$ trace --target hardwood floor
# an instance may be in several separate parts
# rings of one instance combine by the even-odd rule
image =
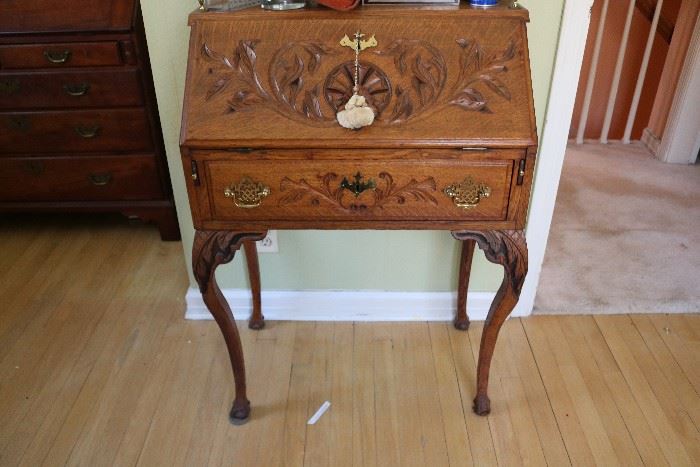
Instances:
[[[243,427],[231,427],[226,416],[234,393],[224,344],[215,323],[183,321],[184,293],[188,284],[180,243],[162,243],[155,228],[97,221],[55,221],[45,224],[15,217],[1,220],[0,231],[0,465],[140,465],[331,466],[594,465],[700,465],[700,315],[541,316],[507,321],[497,346],[491,380],[492,415],[484,418],[471,413],[481,323],[474,323],[468,333],[456,331],[448,323],[366,323],[270,322],[263,332],[240,327],[245,347],[253,412],[251,421]],[[333,405],[315,426],[306,426],[306,421],[326,399]]]

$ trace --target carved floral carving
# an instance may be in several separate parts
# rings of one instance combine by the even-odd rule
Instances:
[[[511,92],[501,78],[508,70],[508,65],[517,55],[520,49],[518,39],[511,39],[504,51],[488,52],[476,40],[461,38],[455,41],[460,50],[459,67],[455,72],[457,77],[449,90],[445,90],[448,78],[448,68],[442,52],[426,41],[410,39],[396,39],[383,49],[374,51],[375,55],[391,57],[398,76],[393,85],[389,76],[375,64],[365,61],[360,62],[359,93],[365,97],[369,105],[376,112],[378,124],[401,124],[422,115],[437,111],[449,105],[455,105],[466,111],[492,113],[489,105],[490,93],[507,100],[511,100]],[[228,57],[203,44],[201,54],[204,59],[218,66],[219,70],[209,69],[214,78],[205,95],[206,101],[232,87],[226,110],[232,112],[245,111],[248,107],[264,105],[276,112],[309,124],[325,126],[335,124],[335,115],[353,94],[354,63],[350,60],[340,63],[324,76],[317,76],[324,59],[339,52],[319,42],[308,41],[290,42],[279,48],[270,60],[268,72],[269,90],[264,86],[257,67],[256,40],[240,40],[232,56]]]
[[[320,184],[316,186],[311,185],[304,179],[294,181],[286,177],[280,182],[280,192],[287,192],[279,199],[278,204],[282,206],[292,205],[306,200],[312,205],[318,205],[323,200],[345,211],[352,212],[380,209],[389,204],[404,204],[410,200],[437,205],[437,199],[432,195],[436,190],[436,182],[432,177],[428,177],[421,181],[411,180],[403,186],[397,186],[392,176],[386,172],[381,172],[378,177],[384,184],[375,183],[371,190],[373,202],[368,205],[356,200],[357,196],[345,196],[345,188],[338,175],[331,172],[317,177]]]

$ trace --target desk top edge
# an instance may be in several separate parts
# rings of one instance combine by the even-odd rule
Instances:
[[[461,2],[459,6],[445,5],[379,5],[361,6],[353,10],[341,12],[327,8],[317,7],[286,11],[275,11],[265,10],[257,6],[235,11],[208,11],[194,10],[188,17],[188,26],[201,21],[224,21],[257,19],[296,20],[321,19],[350,19],[392,16],[403,13],[411,14],[418,11],[427,17],[434,15],[443,15],[447,10],[454,15],[467,18],[483,18],[506,17],[520,19],[525,22],[529,22],[529,13],[527,9],[519,6],[515,8],[502,4],[488,8],[473,7]]]

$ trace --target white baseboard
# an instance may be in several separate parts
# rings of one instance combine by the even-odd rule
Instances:
[[[266,320],[329,321],[448,321],[453,318],[456,306],[456,292],[412,292],[356,291],[306,290],[302,291],[263,291],[261,296],[263,313]],[[246,289],[222,289],[236,319],[247,320],[252,312],[252,302],[250,291]],[[470,292],[467,307],[470,319],[477,321],[485,319],[495,293],[483,292]],[[186,319],[197,320],[212,318],[203,301],[199,290],[190,287],[186,295]],[[512,316],[522,316],[515,311]]]

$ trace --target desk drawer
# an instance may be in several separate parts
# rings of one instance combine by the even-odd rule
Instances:
[[[114,66],[123,64],[119,43],[115,41],[106,41],[104,42],[78,42],[0,45],[0,69],[64,68],[75,67],[102,66]]]
[[[52,157],[0,158],[0,201],[96,201],[156,199],[162,197],[155,159],[151,154],[131,156],[78,157]]]
[[[0,74],[0,109],[10,109],[92,107],[119,107],[140,106],[143,102],[138,70],[113,70],[89,72],[81,71],[49,71],[4,73]]]
[[[212,219],[220,221],[289,220],[373,220],[430,221],[453,220],[506,220],[513,161],[503,159],[466,161],[453,159],[393,160],[389,163],[379,160],[250,160],[236,161],[211,159],[203,161]]]
[[[116,109],[109,110],[75,111],[16,112],[0,114],[0,153],[57,152],[146,151],[151,149],[152,144],[147,116],[143,109]]]

